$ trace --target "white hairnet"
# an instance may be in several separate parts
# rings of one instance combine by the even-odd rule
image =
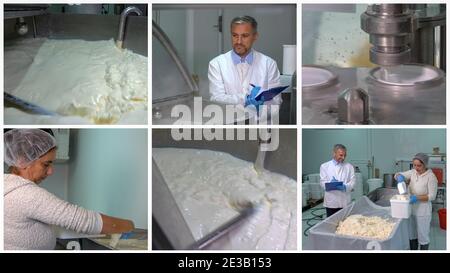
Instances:
[[[428,166],[429,156],[423,153],[419,153],[414,156],[413,160],[416,159],[422,162],[426,168]]]
[[[14,129],[4,133],[4,161],[7,165],[22,168],[26,167],[39,158],[44,155],[50,150],[56,146],[56,141],[54,137],[45,131],[38,129]]]

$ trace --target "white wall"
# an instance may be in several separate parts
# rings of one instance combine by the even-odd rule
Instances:
[[[373,148],[373,154],[376,160],[376,167],[380,168],[380,173],[392,173],[395,169],[393,162],[398,159],[411,160],[416,153],[422,152],[431,154],[433,150],[433,147],[439,147],[441,152],[446,152],[446,137],[444,129],[381,129],[379,130],[373,130],[373,140],[372,144]]]
[[[166,34],[171,40],[173,44],[176,48],[179,55],[183,60],[186,60],[186,12],[183,10],[165,10],[160,12],[160,16],[156,17],[155,11],[153,11],[153,18],[155,21],[155,17],[159,19],[159,25],[164,27],[163,29]]]
[[[147,129],[81,129],[72,132],[71,153],[69,169],[68,201],[113,216],[131,219],[135,222],[136,227],[148,229],[148,202],[147,193],[148,185],[147,168],[147,149]]]
[[[343,129],[304,129],[302,132],[302,174],[318,173],[321,164],[327,161],[331,160],[333,146],[338,143],[346,146],[348,150],[347,161],[359,167],[364,176],[367,177],[367,167],[364,163],[360,164],[355,164],[358,162],[366,161],[370,159],[369,143],[369,131],[365,129],[355,129],[351,130]]]
[[[446,151],[446,138],[445,129],[304,129],[302,132],[302,174],[314,173],[318,173],[321,164],[331,159],[333,145],[337,143],[344,144],[348,150],[348,154],[347,161],[357,166],[359,166],[364,177],[367,178],[367,166],[360,161],[362,160],[369,160],[373,155],[374,159],[375,168],[379,168],[381,178],[384,173],[392,173],[396,171],[395,160],[402,159],[410,160],[417,152],[432,153],[432,147],[439,147],[441,151]]]
[[[220,54],[219,35],[218,28],[213,25],[217,25],[220,8],[212,10],[194,10],[193,45],[193,51],[188,53],[193,56],[193,73],[199,76],[199,84],[200,94],[204,97],[209,98],[209,84],[207,76],[209,63],[213,58]]]
[[[55,164],[53,175],[44,180],[41,186],[45,188],[57,196],[72,203],[113,216],[131,219],[135,222],[136,227],[148,229],[148,200],[147,196],[148,182],[148,175],[147,154],[148,150],[146,129],[70,129],[71,139],[69,153],[70,157],[69,161]]]
[[[68,179],[69,167],[67,163],[55,163],[53,170],[53,174],[45,179],[40,185],[41,186],[54,194],[58,197],[62,199],[67,200],[68,196],[67,189],[68,191]]]

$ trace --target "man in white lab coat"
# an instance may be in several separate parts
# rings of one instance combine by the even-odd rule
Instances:
[[[235,17],[231,22],[232,50],[224,54],[219,55],[210,61],[208,71],[210,100],[229,105],[251,105],[258,106],[256,101],[251,101],[248,96],[254,88],[260,87],[261,91],[280,86],[280,74],[275,61],[269,57],[257,51],[252,48],[254,42],[258,39],[257,24],[256,20],[249,16]],[[271,100],[265,103],[266,105],[273,104],[281,104],[281,93]]]
[[[326,208],[327,218],[348,205],[351,201],[351,192],[355,184],[355,175],[354,168],[350,163],[344,162],[347,150],[345,146],[341,144],[335,144],[333,150],[333,159],[322,164],[320,168],[320,185],[325,190],[324,201],[324,207]]]

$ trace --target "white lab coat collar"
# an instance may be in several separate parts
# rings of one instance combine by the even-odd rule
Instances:
[[[432,170],[428,168],[424,173],[420,174],[416,171],[415,171],[418,176],[424,176],[428,175],[429,172],[432,172]]]
[[[234,64],[236,65],[240,63],[244,63],[241,61],[244,60],[244,62],[250,64],[248,65],[252,65],[254,57],[254,51],[252,48],[249,53],[243,58],[242,58],[233,51],[235,50],[231,50],[231,57]]]
[[[342,165],[343,165],[343,163],[336,161],[333,157],[332,161],[335,166]]]

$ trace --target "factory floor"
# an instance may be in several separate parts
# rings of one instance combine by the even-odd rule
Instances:
[[[429,250],[446,250],[446,230],[441,229],[439,225],[439,218],[437,212],[433,210],[432,222],[431,220],[430,239],[430,243]],[[325,215],[326,213],[322,203],[302,213],[302,250],[309,250],[308,243],[308,238],[305,234],[305,230],[309,229],[309,225],[305,219],[317,218],[317,220],[310,220],[308,221],[310,225],[314,225],[321,221],[314,215],[319,215],[323,215],[322,219],[325,219]]]
[[[430,250],[446,250],[446,230],[441,229],[439,225],[439,219],[437,211],[433,211],[432,222],[431,220],[430,239]]]

